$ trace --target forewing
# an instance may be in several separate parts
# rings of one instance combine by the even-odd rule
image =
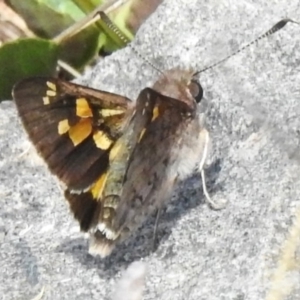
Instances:
[[[113,217],[107,223],[103,218],[98,222],[101,224],[95,232],[92,246],[92,251],[100,254],[107,253],[113,246],[116,239],[123,239],[127,233],[132,231],[135,225],[140,225],[139,219],[143,218],[147,213],[145,210],[153,209],[147,200],[152,195],[156,187],[160,188],[159,181],[164,175],[164,161],[168,154],[169,149],[164,147],[162,151],[157,147],[169,146],[169,142],[165,140],[173,129],[176,131],[176,126],[188,115],[192,115],[193,111],[189,105],[172,98],[166,97],[149,88],[145,88],[140,94],[137,100],[135,116],[131,125],[124,135],[118,142],[122,140],[127,134],[126,140],[130,140],[132,149],[129,154],[129,159],[125,166],[122,184],[122,189],[117,201],[110,212]],[[144,207],[144,211],[140,209]]]
[[[93,232],[97,232],[98,228],[102,228],[103,232],[98,232],[98,239],[102,242],[101,247],[106,241],[106,235],[102,233],[108,231],[111,237],[117,234],[111,226],[114,221],[115,211],[122,200],[122,192],[126,174],[128,167],[130,158],[140,138],[145,127],[150,121],[153,115],[154,101],[149,102],[147,96],[148,94],[145,89],[141,94],[135,108],[135,112],[122,136],[114,144],[109,154],[109,168],[104,172],[99,177],[91,187],[79,194],[73,193],[69,190],[65,191],[65,196],[69,201],[76,218],[80,221],[81,229],[85,231],[91,230]],[[89,203],[90,205],[84,205]]]
[[[51,171],[72,190],[81,191],[90,186],[108,168],[109,152],[115,142],[122,134],[126,127],[134,106],[129,99],[118,95],[96,90],[53,78],[29,78],[20,82],[14,87],[13,95],[20,117],[29,136],[38,151],[47,163]]]
[[[177,172],[170,173],[168,167],[176,162],[177,158],[174,153],[175,149],[182,147],[182,135],[185,131],[187,126],[195,116],[195,108],[181,101],[162,95],[148,88],[150,102],[154,102],[152,116],[146,125],[131,157],[131,161],[127,171],[122,197],[122,200],[116,212],[115,225],[116,230],[122,230],[127,227],[131,231],[141,224],[148,215],[154,210],[158,208],[157,203],[162,202],[169,197],[177,177]]]

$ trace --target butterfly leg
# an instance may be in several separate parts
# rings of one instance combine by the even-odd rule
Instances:
[[[217,210],[223,209],[226,205],[228,200],[222,199],[220,201],[214,202],[216,201],[212,200],[207,190],[205,175],[204,165],[206,161],[208,155],[209,141],[209,134],[207,130],[203,129],[200,134],[200,138],[204,140],[204,144],[202,156],[198,169],[200,171],[202,183],[203,190],[206,200],[207,203],[212,209]]]

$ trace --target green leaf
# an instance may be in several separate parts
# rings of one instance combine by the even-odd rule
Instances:
[[[46,38],[52,38],[67,28],[77,20],[78,20],[85,16],[85,15],[72,0],[28,0],[24,1],[16,0],[6,0],[6,3],[10,6],[19,14],[23,17],[27,24],[29,28],[39,36]]]
[[[0,101],[6,99],[11,99],[11,91],[14,84],[18,81],[27,77],[34,76],[53,75],[55,71],[57,62],[58,52],[58,46],[53,42],[41,39],[27,38],[29,39],[22,39],[3,45],[0,49]]]
[[[94,25],[92,25],[68,39],[65,40],[59,44],[60,51],[59,54],[59,59],[60,59],[66,62],[79,71],[81,69],[94,58],[98,51],[98,40],[100,32]]]
[[[103,2],[105,2],[102,0],[73,0],[73,1],[81,10],[87,14],[92,11],[97,7]]]

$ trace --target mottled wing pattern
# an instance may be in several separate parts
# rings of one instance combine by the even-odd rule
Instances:
[[[132,231],[136,224],[140,225],[141,221],[137,219],[145,219],[153,210],[158,208],[157,201],[163,203],[165,199],[169,197],[177,176],[176,171],[172,174],[168,174],[169,170],[168,167],[176,162],[176,156],[170,152],[181,147],[182,143],[181,137],[187,123],[194,118],[195,110],[184,102],[160,94],[150,88],[146,89],[148,97],[153,104],[153,112],[152,117],[142,132],[134,151],[127,172],[124,184],[122,198],[123,200],[116,212],[115,227],[120,229],[126,226],[133,226]]]
[[[146,88],[140,94],[137,100],[137,109],[134,121],[130,130],[126,131],[120,140],[130,138],[131,143],[135,146],[130,155],[117,204],[113,206],[113,218],[103,224],[103,219],[98,221],[98,229],[94,233],[94,238],[91,246],[93,253],[99,253],[104,256],[110,252],[116,241],[125,238],[127,233],[131,232],[157,207],[154,198],[161,196],[162,186],[166,184],[164,180],[166,176],[168,161],[171,148],[174,142],[174,137],[177,133],[178,127],[182,125],[183,120],[192,118],[194,114],[194,108],[181,101],[161,95],[151,88]],[[175,173],[173,180],[177,179]]]

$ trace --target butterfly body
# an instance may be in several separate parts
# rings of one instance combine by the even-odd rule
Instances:
[[[90,233],[91,238],[90,251],[104,256],[109,255],[116,243],[120,242],[142,224],[149,214],[158,209],[170,198],[175,184],[189,175],[198,167],[203,168],[203,157],[208,134],[203,125],[203,116],[198,103],[202,97],[202,89],[191,70],[172,69],[163,74],[153,87],[142,90],[136,101],[132,102],[126,97],[97,90],[52,78],[35,78],[22,81],[14,87],[14,98],[24,126],[37,150],[48,164],[51,171],[66,185],[65,196],[75,217],[79,221],[81,229]]]

